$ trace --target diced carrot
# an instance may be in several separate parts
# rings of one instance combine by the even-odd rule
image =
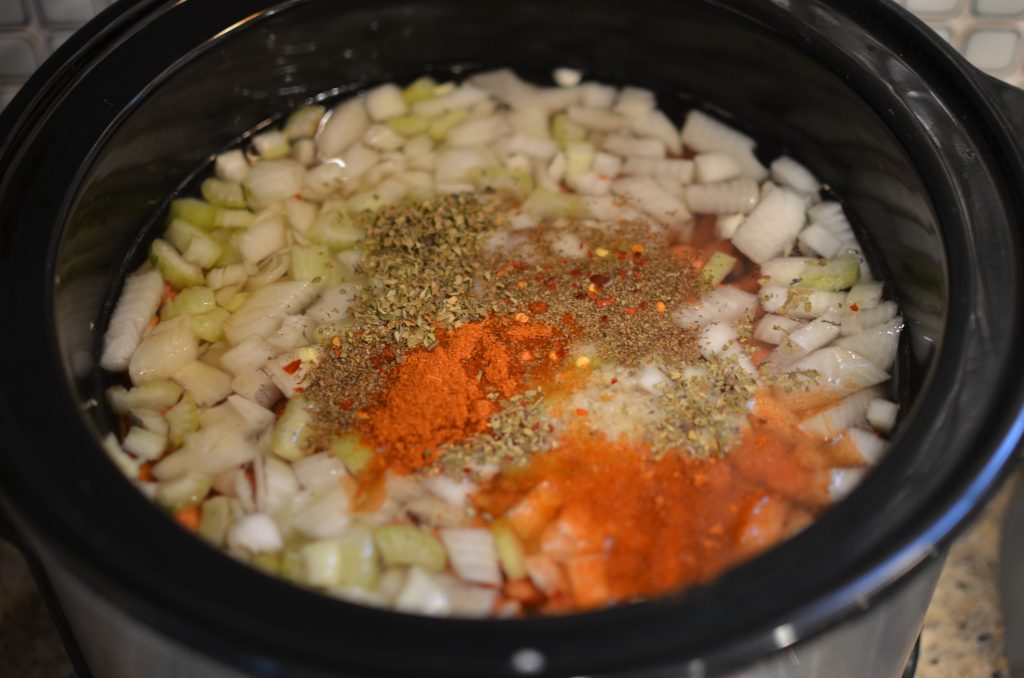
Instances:
[[[611,595],[607,575],[606,561],[604,556],[599,554],[589,554],[576,556],[566,561],[565,566],[574,602],[580,609],[590,609],[602,606],[610,602]]]
[[[191,532],[197,532],[201,521],[201,509],[199,505],[191,505],[177,511],[174,515],[175,520],[186,529]]]
[[[152,464],[149,462],[145,462],[139,465],[139,480],[143,482],[151,482],[155,479],[152,473]]]
[[[544,481],[535,487],[506,514],[510,524],[517,535],[526,540],[531,539],[540,533],[551,520],[560,508],[563,500],[561,493],[555,486],[548,481]]]
[[[506,582],[503,591],[505,596],[526,605],[539,605],[544,599],[544,594],[530,581],[526,579],[520,579]]]
[[[671,247],[670,252],[675,258],[681,261],[689,261],[694,270],[699,271],[702,269],[705,262],[697,248],[691,245],[685,244],[679,244]]]
[[[717,220],[717,216],[712,214],[707,215],[702,215],[697,218],[691,240],[691,244],[697,247],[702,247],[715,240],[715,228]]]
[[[773,352],[773,348],[771,346],[763,345],[755,345],[755,351],[750,354],[750,359],[754,366],[760,368],[763,363],[766,362]],[[758,340],[751,340],[752,343]]]
[[[164,287],[160,302],[161,306],[167,302],[174,299],[178,295],[178,290],[169,283],[165,281],[164,283]]]

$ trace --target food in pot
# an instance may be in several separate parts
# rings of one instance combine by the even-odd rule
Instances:
[[[427,615],[506,616],[575,612],[662,595],[710,578],[802,529],[847,492],[884,453],[898,407],[884,395],[903,325],[895,302],[886,299],[838,202],[822,199],[820,182],[798,162],[783,156],[763,167],[754,140],[696,109],[676,125],[646,89],[581,82],[577,71],[558,69],[554,88],[528,84],[507,70],[478,74],[459,84],[422,78],[405,87],[386,83],[333,107],[307,106],[217,158],[200,194],[172,201],[165,233],[151,244],[149,261],[127,279],[106,333],[101,365],[128,378],[108,391],[110,405],[125,420],[125,435],[106,439],[108,452],[130,479],[188,530],[262,570],[351,601]]]

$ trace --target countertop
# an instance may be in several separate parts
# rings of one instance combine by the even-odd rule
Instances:
[[[927,615],[923,631],[917,678],[1008,678],[997,589],[999,528],[1015,478],[996,497],[968,531],[961,536],[952,548]],[[44,605],[34,587],[26,566],[17,551],[0,541],[0,678],[73,678],[74,674]]]

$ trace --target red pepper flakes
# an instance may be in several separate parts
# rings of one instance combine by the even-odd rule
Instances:
[[[577,408],[574,413],[578,416],[583,417],[587,417],[589,412],[585,409],[581,408]]]
[[[536,301],[528,304],[528,309],[531,313],[535,315],[542,314],[548,310],[548,307],[546,303],[541,301]]]
[[[636,314],[637,313],[639,309],[637,308],[629,308],[625,309],[626,314],[631,316]]]
[[[280,368],[287,374],[292,375],[296,373],[300,368],[302,363],[301,359],[297,359]]]
[[[619,380],[617,378],[613,377],[612,379],[611,377],[610,383],[613,385],[617,384]]]
[[[607,297],[595,300],[595,304],[596,308],[601,309],[614,305],[616,301],[614,297]]]
[[[850,303],[850,310],[854,312],[858,312],[859,308],[858,304],[854,303]]]

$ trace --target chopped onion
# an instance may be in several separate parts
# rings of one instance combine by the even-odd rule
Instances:
[[[739,227],[732,241],[733,245],[756,263],[762,263],[782,254],[795,239],[802,229],[805,219],[805,198],[787,189],[778,188],[767,195],[747,217]]]
[[[252,553],[260,553],[277,551],[283,548],[284,544],[278,528],[270,516],[263,514],[252,514],[241,518],[232,525],[227,534],[227,541],[230,546],[236,547]]]
[[[166,379],[183,367],[196,360],[198,353],[198,340],[191,328],[190,319],[185,315],[173,319],[158,323],[132,353],[128,366],[131,379],[134,384],[161,379]]]
[[[470,582],[495,586],[500,585],[502,580],[492,532],[485,528],[447,528],[440,530],[440,538],[446,549],[453,569],[459,577]]]
[[[122,371],[127,369],[133,353],[139,345],[143,331],[159,307],[164,288],[163,278],[157,270],[133,275],[127,278],[111,318],[104,340],[104,348],[100,363],[101,367],[109,371]]]
[[[337,106],[330,114],[326,122],[322,126],[316,141],[319,154],[321,158],[336,158],[346,151],[355,141],[362,137],[366,130],[370,125],[370,119],[367,113],[363,100],[357,98],[353,98]]]

